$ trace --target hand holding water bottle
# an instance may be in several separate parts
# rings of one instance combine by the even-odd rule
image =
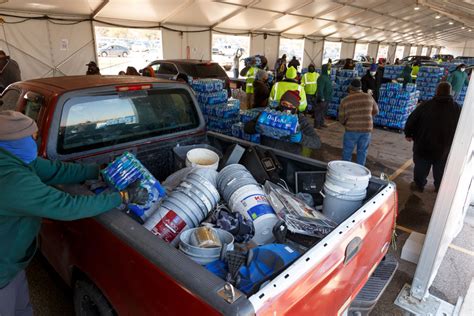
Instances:
[[[132,203],[133,204],[143,205],[147,203],[148,199],[149,193],[147,189],[140,186],[140,181],[136,181],[122,191],[120,191],[120,194],[122,198],[123,203],[128,204]]]

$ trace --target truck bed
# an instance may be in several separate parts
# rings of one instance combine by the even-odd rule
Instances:
[[[226,282],[214,275],[159,238],[149,232],[122,211],[116,209],[96,217],[98,223],[117,237],[132,251],[136,251],[152,265],[142,269],[159,270],[170,283],[170,291],[181,289],[218,312],[227,315],[272,314],[276,309],[281,313],[297,312],[307,314],[331,315],[342,313],[359,292],[386,253],[390,236],[385,236],[393,231],[386,226],[393,227],[396,204],[395,184],[375,178],[371,178],[367,196],[363,206],[325,238],[318,242],[294,263],[255,294],[249,297],[242,295],[232,303],[227,303],[221,293]],[[173,171],[174,158],[171,150],[177,143],[160,142],[131,149],[147,168],[161,181]],[[311,159],[279,151],[274,151],[284,168],[281,176],[292,189],[295,184],[294,171],[326,171],[326,165]],[[209,132],[204,136],[199,136],[182,140],[181,145],[188,145],[198,143],[207,143],[224,152],[228,146],[237,143],[245,147],[252,145],[247,142],[215,133]],[[72,186],[65,189],[75,194],[91,194],[84,187]],[[348,247],[352,241],[359,241],[357,247],[358,252],[352,258],[348,251]],[[108,162],[110,157],[95,156],[81,160],[85,161]],[[121,305],[109,297],[113,306]],[[332,306],[343,306],[336,310]],[[176,313],[181,309],[176,305]]]

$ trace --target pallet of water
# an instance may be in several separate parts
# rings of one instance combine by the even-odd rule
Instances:
[[[337,71],[337,74],[333,86],[333,90],[334,90],[332,99],[328,106],[327,115],[331,117],[337,117],[338,113],[338,110],[341,100],[348,95],[348,88],[352,80],[358,76],[358,72],[355,70],[342,69]]]
[[[405,89],[400,83],[388,83],[381,86],[378,106],[379,104],[379,114],[374,117],[374,124],[378,126],[393,128],[400,130],[404,128],[407,119],[411,112],[415,109],[419,96],[419,92],[414,84],[407,84]]]
[[[439,67],[427,66],[423,66],[425,67],[420,67],[420,69],[417,76],[416,83],[417,88],[420,92],[420,100],[428,100],[434,97],[438,83],[440,82],[444,74],[444,68]]]

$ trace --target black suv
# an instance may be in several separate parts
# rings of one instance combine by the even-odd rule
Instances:
[[[228,76],[222,67],[217,63],[210,61],[206,61],[190,59],[171,59],[169,60],[158,60],[154,61],[149,64],[153,69],[156,77],[164,79],[176,80],[179,75],[184,75],[186,78],[186,82],[191,76],[193,79],[202,78],[217,78],[225,81],[225,86],[228,91],[230,91],[230,81]]]

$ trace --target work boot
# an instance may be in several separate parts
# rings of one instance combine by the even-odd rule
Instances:
[[[424,192],[424,188],[419,186],[419,185],[414,182],[413,181],[410,185],[410,190],[415,191],[413,192],[418,192],[422,193]]]

